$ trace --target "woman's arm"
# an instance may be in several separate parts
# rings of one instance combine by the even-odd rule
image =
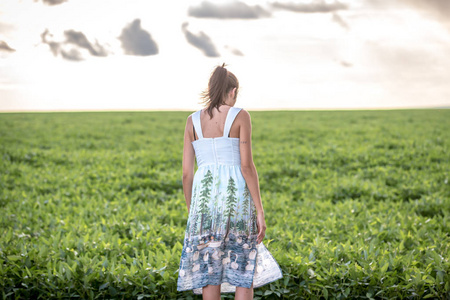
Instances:
[[[191,201],[192,192],[192,188],[194,173],[195,153],[193,147],[191,143],[193,140],[193,135],[191,135],[191,129],[193,128],[193,124],[191,116],[187,118],[184,136],[183,158],[182,163],[183,174],[182,181],[184,194],[187,207],[189,214]]]
[[[252,127],[251,126],[251,119],[249,113],[243,109],[240,111],[240,143],[241,165],[241,171],[246,182],[256,208],[257,212],[258,237],[257,242],[261,242],[265,235],[266,225],[265,223],[264,212],[260,194],[259,180],[257,171],[253,161],[252,153],[251,138]]]

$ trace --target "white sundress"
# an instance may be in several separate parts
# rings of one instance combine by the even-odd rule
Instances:
[[[202,287],[209,285],[221,285],[221,293],[236,292],[236,286],[250,288],[252,283],[254,288],[259,287],[283,277],[281,268],[263,243],[256,244],[257,235],[256,208],[241,171],[239,138],[229,137],[230,128],[241,108],[231,107],[228,112],[225,123],[223,136],[214,138],[204,138],[202,134],[200,119],[201,110],[194,112],[191,116],[198,139],[192,142],[195,153],[198,168],[194,175],[190,208],[178,272],[177,291],[193,290],[194,294],[202,294]]]

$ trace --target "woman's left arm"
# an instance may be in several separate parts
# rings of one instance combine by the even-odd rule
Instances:
[[[184,136],[183,159],[182,163],[183,175],[182,179],[183,189],[187,207],[189,214],[191,201],[192,192],[192,188],[194,173],[195,153],[193,147],[191,143],[193,140],[193,132],[191,136],[193,125],[191,115],[187,118]]]

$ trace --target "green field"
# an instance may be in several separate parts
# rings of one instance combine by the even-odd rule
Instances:
[[[285,278],[255,289],[255,299],[421,299],[450,299],[450,191],[449,182],[450,160],[450,110],[418,110],[342,111],[251,111],[253,131],[253,156],[258,173],[267,226],[265,244],[282,268]],[[148,299],[202,299],[191,292],[176,292],[176,284],[187,216],[187,211],[182,188],[182,152],[185,121],[190,112],[76,112],[70,113],[20,113],[0,114],[0,289],[2,299]],[[223,298],[234,297],[224,293]]]

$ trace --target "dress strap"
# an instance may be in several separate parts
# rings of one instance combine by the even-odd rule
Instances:
[[[230,130],[235,118],[242,108],[234,107],[230,107],[229,111],[228,111],[224,128],[224,132],[223,137],[228,137]]]
[[[200,120],[200,116],[201,110],[198,110],[192,114],[192,119],[195,130],[199,139],[202,139],[203,137]]]

